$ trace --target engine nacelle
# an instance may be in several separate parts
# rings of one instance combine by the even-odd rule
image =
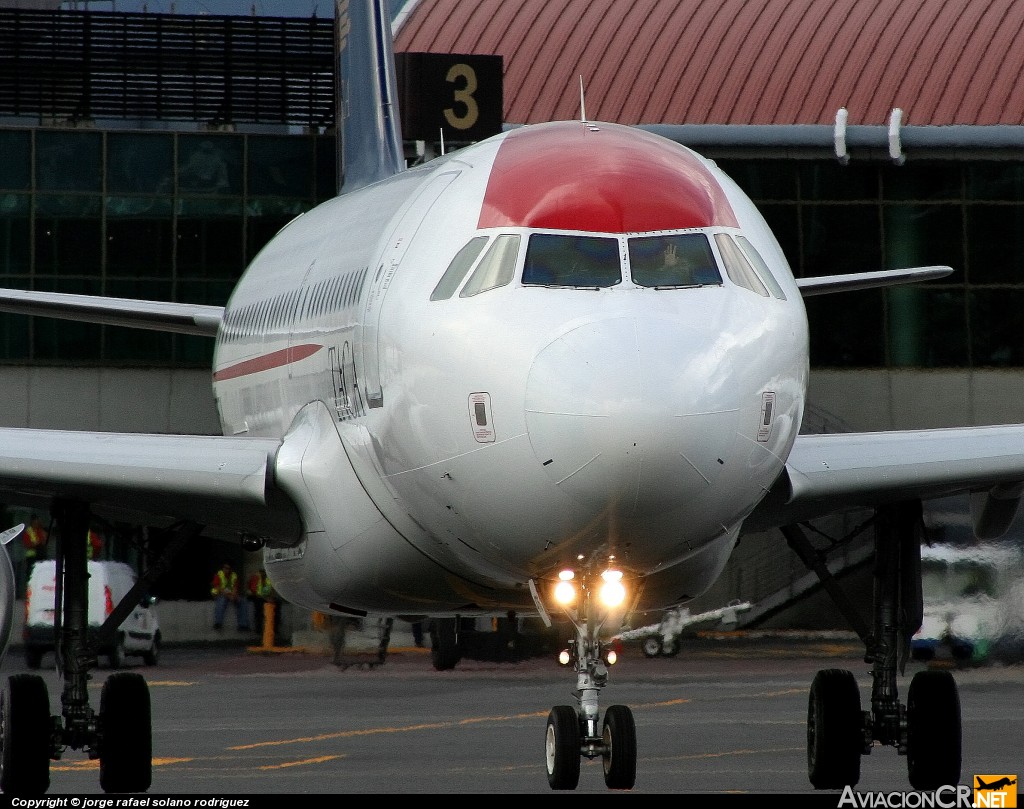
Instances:
[[[0,662],[2,662],[9,646],[14,624],[14,618],[16,587],[16,580],[12,561],[7,547],[8,543],[20,535],[25,527],[24,523],[0,532],[0,543],[3,547],[0,562]]]
[[[984,540],[998,539],[1006,533],[1015,519],[1024,489],[1024,481],[1020,482],[997,484],[986,492],[975,492],[970,495],[970,510],[975,537]]]

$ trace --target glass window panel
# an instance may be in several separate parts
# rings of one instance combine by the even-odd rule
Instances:
[[[336,154],[337,140],[334,135],[320,136],[316,139],[316,182],[315,197],[319,202],[337,196],[337,158]]]
[[[546,285],[592,287],[606,287],[621,283],[621,270],[618,239],[597,237],[571,236],[551,234],[532,234],[529,239],[522,281],[524,285]]]
[[[214,341],[206,337],[191,335],[173,335],[174,351],[175,362],[184,366],[201,367],[212,367]]]
[[[0,318],[0,359],[11,360],[22,360],[30,358],[30,350],[31,318],[22,315],[2,314]],[[6,287],[14,287],[10,279],[4,279],[0,282]]]
[[[1024,331],[1024,289],[976,289],[969,292],[970,341],[971,363],[975,366],[1024,366],[1024,340],[1020,339]]]
[[[61,195],[40,195],[36,197],[36,217],[79,218],[86,218],[99,217],[101,210],[101,197],[96,195],[74,194],[65,194]]]
[[[130,277],[128,278],[113,278],[106,281],[105,286],[105,294],[115,297],[160,301],[169,301],[174,300],[172,293],[172,281],[168,279],[158,279]]]
[[[263,216],[250,216],[247,220],[246,226],[247,230],[247,261],[251,262],[262,248],[285,226],[295,217],[288,215],[265,215]]]
[[[109,218],[107,225],[106,247],[107,251],[106,264],[108,276],[171,276],[173,269],[173,250],[172,223],[170,219],[147,219]]]
[[[460,297],[467,297],[509,284],[515,274],[520,242],[520,235],[501,234],[496,238],[461,291]]]
[[[812,276],[883,270],[881,248],[879,210],[878,205],[849,204],[845,205],[808,204],[801,206],[801,222],[804,245],[802,275]]]
[[[237,195],[242,193],[242,137],[231,135],[181,135],[178,139],[178,189],[180,193],[225,194]]]
[[[797,188],[795,164],[790,161],[768,160],[725,160],[715,161],[722,170],[739,185],[750,198],[757,200],[795,200],[797,196]]]
[[[966,186],[967,199],[999,201],[1016,201],[1024,199],[1024,163],[1005,161],[996,162],[979,162],[965,166]]]
[[[106,326],[103,330],[103,359],[122,362],[129,361],[145,361],[149,363],[169,364],[173,358],[173,335],[155,330],[126,328]]]
[[[801,199],[813,201],[830,201],[877,200],[879,196],[878,168],[874,164],[853,162],[844,166],[834,159],[825,161],[799,162],[798,167]]]
[[[769,288],[774,296],[782,301],[787,299],[785,294],[774,275],[763,258],[750,241],[744,236],[740,235],[735,238],[751,263],[755,268],[762,280]]]
[[[885,361],[884,338],[884,311],[882,291],[878,289],[811,296],[805,300],[808,315],[810,335],[810,359],[813,367],[882,367]]]
[[[101,134],[96,132],[36,130],[36,184],[40,191],[100,191],[102,178],[101,165]]]
[[[243,213],[242,201],[238,199],[192,198],[178,198],[176,202],[176,209],[179,216],[207,218],[225,218],[236,217],[240,219]]]
[[[171,194],[173,190],[173,136],[168,134],[119,133],[112,132],[107,135],[107,191],[115,193],[130,192]]]
[[[30,188],[31,146],[30,133],[26,131],[0,130],[0,189],[24,190]]]
[[[168,197],[134,196],[114,196],[105,198],[104,206],[108,217],[137,217],[148,218],[157,217],[166,218],[169,222],[172,214],[172,199]]]
[[[459,251],[453,259],[430,296],[431,301],[447,299],[451,297],[468,272],[488,241],[488,236],[478,236],[473,238],[465,245]]]
[[[722,278],[708,240],[704,234],[681,234],[677,235],[629,238],[628,244],[632,282],[640,286],[653,287],[692,286],[705,284],[718,285],[722,283]]]
[[[35,237],[36,259],[36,274],[71,275],[85,275],[100,276],[102,268],[102,232],[100,217],[54,218],[39,217],[36,221]]]
[[[312,203],[303,200],[293,199],[283,199],[266,198],[262,199],[248,199],[245,210],[248,216],[273,216],[294,218],[312,207]]]
[[[298,136],[265,136],[251,135],[248,141],[248,194],[309,198],[314,197],[313,180],[313,141],[310,137]]]
[[[966,257],[967,279],[971,284],[1020,283],[1024,278],[1024,205],[996,205],[976,204],[967,206],[966,215]]]
[[[888,323],[888,362],[891,367],[956,367],[966,365],[968,360],[966,314],[963,289],[936,289],[918,285],[908,285],[888,288],[886,292]]]
[[[31,234],[29,214],[29,196],[19,194],[0,194],[0,275],[25,274],[31,272]]]
[[[177,267],[179,276],[238,278],[245,267],[244,243],[242,222],[238,219],[225,219],[187,218],[179,217],[177,223]]]
[[[961,168],[959,164],[934,161],[915,161],[899,166],[889,163],[883,164],[880,168],[884,198],[890,200],[959,200],[962,195]]]
[[[885,266],[892,269],[917,266],[942,265],[953,266],[955,273],[934,283],[960,282],[963,278],[964,261],[961,210],[961,205],[945,205],[911,204],[895,205],[885,204],[883,208],[885,245]]]
[[[229,281],[211,280],[192,280],[180,280],[177,285],[177,291],[176,300],[187,303],[218,306],[224,306],[233,290],[235,284]]]
[[[769,297],[768,289],[754,271],[749,262],[729,234],[715,234],[715,240],[722,257],[729,278],[736,284],[764,297]]]

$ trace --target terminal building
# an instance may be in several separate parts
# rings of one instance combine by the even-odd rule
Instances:
[[[740,0],[409,0],[393,3],[395,47],[405,61],[400,114],[416,119],[421,102],[450,91],[448,123],[435,128],[426,120],[406,129],[408,160],[424,160],[475,138],[476,113],[498,108],[497,128],[583,117],[651,128],[716,160],[754,200],[775,231],[797,277],[936,264],[954,267],[949,277],[914,286],[809,297],[812,375],[806,430],[918,428],[1024,421],[1024,3],[829,0],[744,2]],[[288,220],[333,195],[337,187],[333,7],[300,17],[254,16],[248,3],[219,14],[156,13],[157,4],[0,2],[0,286],[222,305],[254,253]],[[215,434],[220,429],[209,383],[212,345],[198,338],[0,314],[0,385],[6,393],[3,426]],[[709,608],[729,594],[760,601],[782,586],[756,561],[728,573],[705,602]],[[449,84],[417,84],[424,54],[486,59],[479,74]],[[776,574],[791,584],[804,567]]]

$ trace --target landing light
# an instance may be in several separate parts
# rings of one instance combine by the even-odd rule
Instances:
[[[556,586],[554,592],[554,596],[557,602],[562,605],[568,605],[574,603],[576,599],[576,589],[572,583],[567,580],[562,580]]]
[[[607,651],[605,658],[608,665],[614,665],[617,661],[617,653],[613,648]]]
[[[618,570],[609,569],[600,574],[604,582],[599,593],[602,604],[608,607],[618,607],[625,599],[626,593],[625,588],[621,581],[622,577],[622,572]]]
[[[561,665],[566,665],[570,662],[571,658],[570,653],[567,649],[563,649],[559,654],[558,659]]]

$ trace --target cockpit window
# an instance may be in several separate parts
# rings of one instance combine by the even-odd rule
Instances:
[[[496,238],[460,293],[460,297],[469,297],[508,284],[514,277],[520,242],[520,235],[502,234]]]
[[[735,283],[765,297],[769,297],[768,290],[735,242],[728,234],[720,233],[715,235],[715,239],[722,257],[729,278]]]
[[[618,240],[610,238],[548,234],[532,234],[529,239],[522,280],[523,285],[586,287],[609,287],[622,281]]]
[[[721,285],[722,279],[708,240],[704,234],[693,233],[664,236],[638,237],[629,239],[629,254],[632,280],[636,285],[648,287],[685,287],[705,285]]]
[[[455,256],[430,296],[430,301],[444,300],[450,298],[454,293],[488,241],[488,236],[477,236],[470,240]]]
[[[754,267],[758,272],[761,278],[769,288],[774,296],[781,300],[787,300],[786,295],[763,258],[750,241],[745,236],[739,235],[736,240]]]

